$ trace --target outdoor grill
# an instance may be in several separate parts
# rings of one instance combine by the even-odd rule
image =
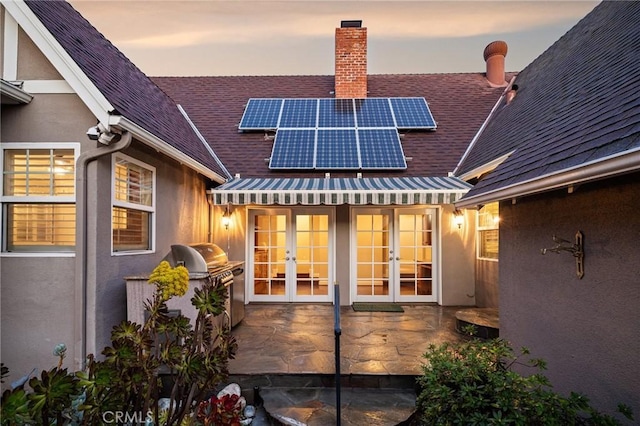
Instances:
[[[227,305],[227,312],[230,317],[232,327],[239,323],[244,317],[244,261],[229,261],[226,252],[217,245],[212,243],[201,243],[189,245],[171,245],[171,251],[163,258],[173,267],[180,265],[185,266],[191,275],[196,274],[207,274],[212,278],[217,279],[228,288],[229,297]]]

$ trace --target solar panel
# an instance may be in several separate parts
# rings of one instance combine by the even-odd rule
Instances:
[[[390,100],[394,114],[397,128],[410,129],[435,129],[436,125],[435,121],[424,98],[415,97],[413,98],[390,98]]]
[[[241,130],[253,130],[276,129],[278,128],[278,123],[282,106],[283,99],[255,99],[251,98],[248,102],[244,113],[238,128]]]
[[[361,165],[361,169],[406,169],[407,166],[397,130],[393,127],[388,129],[358,129],[358,140],[360,149]]]
[[[281,117],[280,119],[279,128],[315,128],[317,120],[317,111],[318,99],[285,99]]]
[[[355,119],[352,99],[319,99],[319,110],[318,127],[323,128],[351,128],[355,127]]]
[[[315,145],[315,130],[303,130],[295,129],[287,130],[279,129],[276,134],[269,165],[269,169],[314,169]]]
[[[315,169],[360,169],[359,155],[355,129],[341,129],[335,130],[319,129],[317,137],[316,164]]]
[[[393,117],[389,103],[388,98],[367,98],[365,99],[355,99],[354,101],[356,114],[357,127],[395,127]]]

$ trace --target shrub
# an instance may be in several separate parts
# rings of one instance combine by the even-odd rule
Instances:
[[[591,407],[585,396],[573,392],[566,398],[553,392],[548,379],[541,373],[546,367],[544,361],[539,359],[523,360],[530,352],[524,347],[518,355],[505,340],[497,339],[488,341],[472,340],[456,344],[431,345],[424,356],[423,375],[418,378],[419,391],[416,416],[420,424],[429,425],[492,425],[503,424],[526,425],[615,425],[619,422],[612,417],[601,414]],[[511,369],[516,364],[532,367],[537,372],[528,376],[522,376]],[[622,412],[630,418],[630,413],[626,407],[620,407]]]

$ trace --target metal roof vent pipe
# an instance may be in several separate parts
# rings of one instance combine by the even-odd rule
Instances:
[[[493,87],[503,87],[508,85],[505,79],[505,59],[508,50],[507,43],[503,41],[494,41],[486,46],[483,54],[486,65],[486,77],[489,83]]]

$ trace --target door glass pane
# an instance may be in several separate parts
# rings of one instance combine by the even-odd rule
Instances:
[[[328,228],[328,215],[296,215],[296,266],[295,287],[297,296],[307,296],[328,295],[328,243],[329,239]]]
[[[399,264],[400,272],[400,296],[424,296],[432,294],[431,251],[432,235],[432,219],[431,214],[399,214],[399,246],[400,260]]]
[[[389,216],[385,214],[361,214],[356,216],[357,266],[356,270],[357,276],[357,295],[372,296],[377,295],[384,296],[389,295],[389,258],[390,254],[389,237]]]
[[[285,289],[286,225],[286,215],[255,215],[254,244],[254,291],[256,295],[285,295]]]

